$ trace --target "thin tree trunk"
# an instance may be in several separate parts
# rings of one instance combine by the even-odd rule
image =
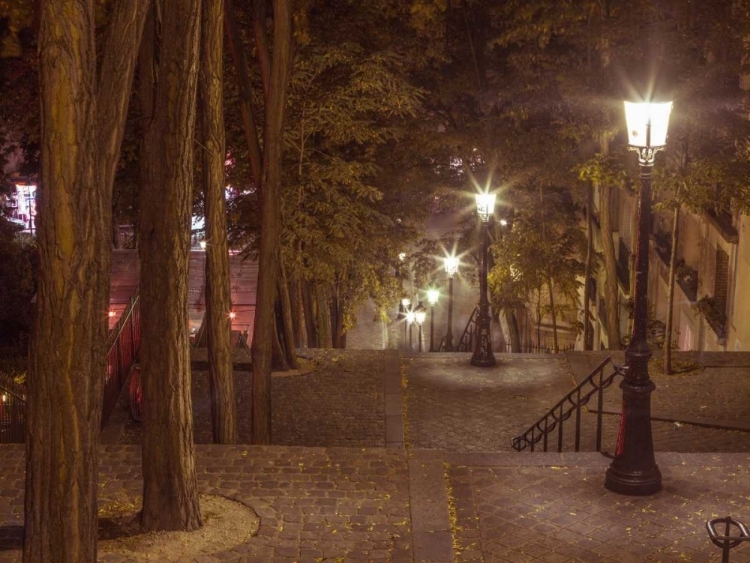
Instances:
[[[610,213],[611,186],[600,185],[600,219],[605,272],[605,299],[607,314],[608,349],[613,350],[619,350],[621,346],[621,339],[620,334],[616,258],[614,244],[612,237],[612,223]]]
[[[547,281],[549,289],[549,298],[550,310],[552,318],[553,334],[553,340],[554,350],[556,353],[559,351],[558,340],[555,303],[553,291],[554,291],[552,278],[548,267],[548,272]]]
[[[237,77],[240,96],[240,106],[246,140],[248,146],[250,165],[256,189],[261,190],[263,160],[258,135],[258,130],[252,105],[252,89],[244,46],[236,23],[235,12],[232,0],[224,0],[225,6],[225,29],[230,50],[233,56]]]
[[[541,297],[542,299],[541,293],[542,289],[540,285],[538,290],[537,311],[537,345],[540,349],[542,345],[541,340],[541,324],[542,320],[541,303]]]
[[[119,219],[117,210],[117,206],[116,202],[113,202],[112,207],[112,218],[110,222],[111,230],[112,241],[112,245],[114,249],[118,249],[122,248],[122,243],[119,231]]]
[[[516,316],[515,311],[511,310],[506,312],[506,318],[508,323],[510,340],[511,342],[511,353],[520,353],[521,351],[520,337],[517,317]]]
[[[307,339],[307,347],[316,348],[320,346],[320,340],[318,334],[316,321],[317,317],[314,306],[313,291],[311,283],[305,280],[300,281],[301,287],[300,292],[303,308]]]
[[[593,187],[589,182],[586,189],[587,191],[587,208],[586,212],[587,238],[587,250],[585,266],[585,282],[584,287],[583,310],[584,333],[583,334],[583,351],[592,350],[593,334],[589,311],[591,298],[590,291],[590,284],[593,256],[593,226],[592,217],[593,195]]]
[[[273,321],[274,332],[272,346],[273,344],[272,353],[272,371],[287,371],[290,369],[286,359],[286,355],[282,341],[279,336],[277,316],[275,314]]]
[[[264,147],[263,176],[261,196],[261,235],[259,257],[259,271],[254,332],[252,347],[253,387],[253,444],[271,444],[271,367],[274,332],[273,320],[277,283],[277,274],[280,257],[280,214],[281,163],[283,152],[283,128],[287,86],[289,77],[292,39],[291,7],[289,0],[274,0],[274,44],[269,94],[266,104],[266,125],[264,129]]]
[[[292,326],[295,348],[303,348],[302,339],[301,314],[301,307],[299,289],[299,284],[298,280],[288,280],[288,291],[290,298],[290,309],[292,320]]]
[[[226,157],[225,142],[223,84],[223,3],[219,1],[204,1],[202,6],[201,73],[200,88],[201,96],[203,176],[206,228],[206,240],[205,289],[210,389],[213,438],[215,443],[232,444],[237,443],[237,423],[233,376],[233,365],[231,343],[231,320],[228,314],[231,308],[230,273],[227,236],[224,169]]]
[[[111,249],[111,200],[115,166],[118,160],[134,66],[147,2],[119,1],[114,4],[98,85],[96,81],[96,52],[94,42],[94,9],[91,2],[49,1],[40,2],[40,54],[42,179],[38,196],[39,278],[29,374],[29,399],[26,415],[26,488],[23,562],[89,563],[97,561],[97,481],[101,410],[101,381],[106,365],[107,318],[101,313],[108,308]]]
[[[329,349],[333,347],[332,339],[331,326],[330,309],[328,296],[328,292],[318,284],[314,285],[317,316],[318,344],[319,347]]]
[[[146,132],[142,156],[147,181],[141,188],[141,314],[142,346],[141,353],[144,394],[143,477],[144,484],[141,523],[145,530],[195,530],[203,525],[199,509],[194,454],[188,319],[188,277],[193,176],[193,143],[195,129],[198,52],[200,33],[200,0],[163,0],[162,24],[154,27],[161,32],[157,57],[159,66],[153,118]]]
[[[665,326],[665,334],[663,364],[664,373],[668,375],[672,374],[672,367],[671,363],[672,351],[673,316],[674,296],[678,239],[679,235],[679,219],[680,207],[679,203],[674,210],[670,257],[667,302],[667,312]]]
[[[285,268],[282,261],[280,265],[280,275],[278,283],[278,289],[280,301],[283,335],[285,339],[284,346],[286,354],[286,359],[290,369],[298,369],[299,365],[296,357],[295,348],[295,338],[293,325],[291,300],[289,294]]]

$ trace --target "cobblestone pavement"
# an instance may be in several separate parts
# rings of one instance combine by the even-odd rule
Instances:
[[[609,492],[603,486],[604,474],[608,461],[596,454],[538,454],[530,465],[514,465],[512,456],[490,455],[481,458],[458,454],[445,456],[449,466],[447,472],[454,524],[454,546],[457,562],[615,562],[619,563],[720,561],[720,550],[710,543],[705,527],[707,519],[732,515],[739,518],[750,513],[750,473],[747,455],[665,454],[656,457],[663,475],[664,490],[651,497],[626,497]],[[732,551],[732,563],[750,562],[750,545]]]
[[[411,562],[412,557],[407,460],[403,449],[377,449],[198,446],[196,464],[200,493],[225,495],[249,506],[260,516],[260,531],[242,546],[201,558],[198,563],[238,562],[247,563],[277,563],[329,561],[376,561]],[[23,505],[23,446],[1,446],[0,451],[0,479],[3,501],[0,505],[0,562],[16,561],[20,546]],[[122,502],[142,494],[140,449],[135,446],[103,446],[100,467],[100,507],[113,499]],[[108,563],[121,563],[122,558],[102,558]]]
[[[530,425],[571,388],[572,382],[564,359],[543,359],[527,357],[503,357],[495,368],[477,368],[469,364],[470,354],[439,354],[405,359],[407,427],[411,446],[417,448],[439,448],[448,451],[495,451],[509,448],[511,437]]]
[[[364,350],[305,350],[300,353],[304,369],[291,375],[275,372],[272,380],[273,406],[272,432],[274,445],[302,446],[385,447],[385,411],[383,377],[383,352]],[[204,371],[194,371],[192,389],[195,442],[208,444],[212,442],[208,373]],[[234,373],[240,443],[251,443],[251,372],[239,371]],[[129,420],[119,442],[125,444],[140,444],[142,425]]]
[[[453,354],[423,356],[404,359],[407,430],[410,446],[467,452],[511,451],[510,440],[525,431],[574,387],[573,375],[565,358],[516,355],[498,355],[498,365],[493,368],[475,368],[469,365],[469,355]],[[652,421],[652,428],[655,450],[660,451],[687,452],[750,452],[750,433],[703,427],[678,421],[688,418],[712,422],[712,417],[692,415],[703,407],[715,418],[750,422],[750,392],[745,394],[744,388],[750,377],[750,369],[735,367],[706,367],[694,375],[654,376],[661,389],[653,394],[655,407],[652,411],[674,415],[678,422]],[[617,414],[604,414],[602,449],[613,451],[620,419]],[[595,414],[583,414],[581,451],[595,451]],[[616,384],[606,391],[605,409],[619,414],[621,394]],[[723,377],[732,377],[736,384],[736,396],[725,403],[727,385],[719,385]],[[564,451],[570,451],[574,445],[572,418],[565,426]],[[587,358],[586,373],[596,366],[602,358]],[[678,380],[665,378],[694,379],[681,388]],[[557,449],[555,436],[550,438],[549,448]]]

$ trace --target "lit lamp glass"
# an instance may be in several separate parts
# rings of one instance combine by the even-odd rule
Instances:
[[[206,244],[207,244],[205,240],[201,240],[203,241],[200,241],[200,248],[204,250],[206,249]]]
[[[236,318],[236,314],[234,311],[230,311],[228,317],[233,320],[234,319]]]
[[[426,316],[426,312],[422,310],[421,310],[414,313],[415,319],[418,325],[422,325],[424,323]]]
[[[440,294],[439,290],[435,289],[431,289],[427,290],[427,297],[428,303],[432,306],[434,306],[438,301]]]
[[[406,320],[408,324],[412,324],[415,320],[416,316],[415,312],[409,310],[406,314]]]
[[[403,298],[401,301],[402,306],[405,308],[407,308],[410,304],[411,302],[409,298]]]
[[[483,222],[488,222],[491,215],[493,215],[496,196],[495,194],[485,193],[483,194],[476,194],[476,199],[477,211],[480,217]]]
[[[624,101],[629,145],[639,148],[658,148],[666,145],[667,133],[673,102],[654,103],[644,102],[637,103]]]
[[[445,271],[451,279],[455,274],[457,272],[459,263],[459,258],[451,256],[444,259]]]

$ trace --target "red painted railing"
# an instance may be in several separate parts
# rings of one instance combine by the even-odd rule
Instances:
[[[109,341],[109,349],[103,385],[103,396],[102,427],[104,427],[116,405],[119,395],[131,369],[137,358],[140,350],[141,339],[140,334],[140,304],[139,295],[136,291],[115,327],[110,332]]]

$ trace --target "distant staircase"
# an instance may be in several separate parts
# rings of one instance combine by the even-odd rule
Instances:
[[[519,452],[528,449],[532,452],[537,451],[547,452],[551,448],[559,452],[563,451],[565,434],[564,430],[574,423],[574,451],[580,451],[581,437],[581,414],[591,399],[595,396],[596,404],[596,424],[595,451],[601,452],[602,430],[603,393],[606,388],[610,387],[618,375],[624,375],[624,369],[613,364],[610,356],[600,364],[574,389],[569,393],[542,417],[521,435],[512,439],[511,443],[513,448]]]

